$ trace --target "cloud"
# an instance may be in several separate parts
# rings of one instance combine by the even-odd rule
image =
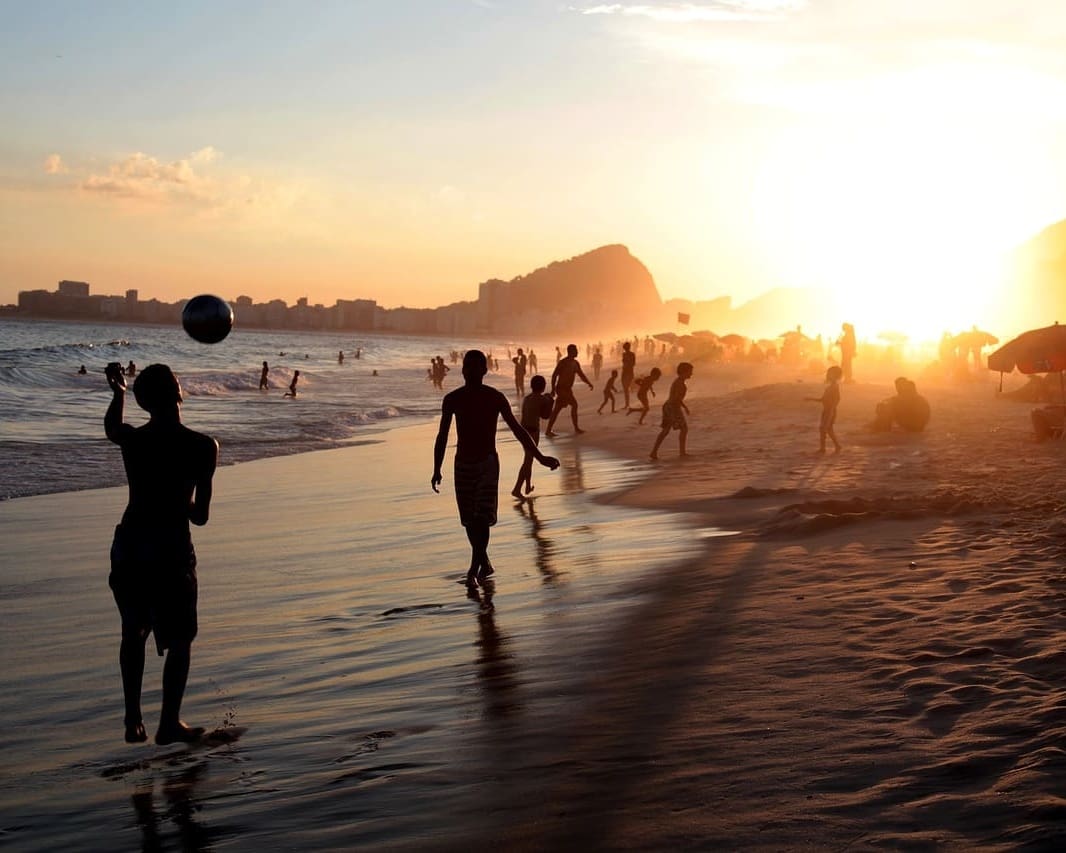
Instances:
[[[276,195],[266,181],[244,174],[234,174],[215,168],[222,155],[213,146],[206,146],[182,158],[167,162],[142,152],[136,152],[106,166],[81,176],[78,186],[83,192],[99,197],[144,203],[155,206],[182,207],[202,211],[215,212],[264,204],[275,200]]]
[[[763,21],[779,19],[789,13],[798,11],[806,7],[806,0],[717,0],[709,3],[667,3],[655,4],[613,3],[573,9],[584,15],[616,15],[626,17],[641,17],[664,23],[687,23],[745,21]]]
[[[45,160],[43,166],[46,173],[50,175],[58,175],[65,174],[69,171],[68,167],[64,164],[59,154],[50,154]]]

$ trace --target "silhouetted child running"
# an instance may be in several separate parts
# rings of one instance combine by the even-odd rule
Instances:
[[[662,443],[672,429],[679,429],[679,456],[687,456],[686,447],[688,429],[686,416],[689,412],[684,400],[687,390],[686,382],[693,374],[693,364],[686,362],[680,362],[677,367],[677,377],[673,382],[670,389],[668,399],[662,407],[662,415],[661,430],[656,439],[649,457],[654,460],[658,458],[657,453]]]
[[[616,392],[615,383],[619,374],[619,370],[613,370],[604,387],[603,395],[603,400],[597,411],[601,415],[604,408],[610,401],[612,414],[616,411]]]
[[[524,448],[541,464],[553,470],[559,467],[559,460],[543,454],[513,414],[506,396],[483,382],[488,369],[487,357],[480,350],[470,350],[464,355],[462,370],[465,385],[450,392],[443,398],[440,424],[434,447],[434,468],[430,485],[436,493],[442,480],[441,467],[443,463],[452,420],[455,418],[458,436],[454,467],[455,492],[460,518],[471,546],[471,562],[466,578],[467,585],[472,588],[495,573],[487,553],[491,527],[497,521],[499,461],[495,446],[497,423],[501,416]]]
[[[295,370],[287,392],[283,396],[295,398],[298,395],[296,390],[300,374],[300,370]]]
[[[122,622],[120,660],[125,706],[125,740],[133,744],[147,740],[140,705],[146,639],[153,632],[159,656],[164,656],[162,705],[155,740],[157,744],[198,741],[204,730],[186,725],[179,716],[189,670],[192,642],[197,632],[197,593],[196,558],[188,524],[207,524],[218,451],[217,441],[182,425],[180,417],[181,387],[168,366],[160,364],[149,365],[136,378],[132,389],[138,405],[151,415],[147,424],[136,428],[122,420],[126,385],[119,363],[109,365],[106,374],[114,395],[105,415],[106,438],[120,446],[129,487],[129,500],[112,541],[110,584]]]
[[[839,453],[841,446],[833,430],[840,398],[839,383],[843,375],[841,367],[834,365],[827,369],[825,381],[828,386],[821,397],[806,397],[807,401],[818,402],[822,403],[822,412],[819,426],[820,454],[826,454],[826,436],[831,439],[835,447],[835,453]]]
[[[646,415],[650,409],[650,404],[648,398],[648,394],[655,396],[653,388],[654,383],[661,377],[661,371],[658,367],[654,367],[647,376],[641,377],[636,380],[634,384],[637,389],[636,396],[641,405],[640,409],[631,407],[627,409],[627,415],[638,410],[641,414],[637,424],[642,424]]]
[[[523,399],[520,422],[533,440],[539,446],[540,428],[540,420],[551,414],[553,399],[545,394],[546,382],[544,376],[536,375],[530,381],[531,392]],[[526,449],[517,479],[511,494],[520,501],[524,499],[522,491],[523,483],[526,496],[534,490],[531,480],[534,455]]]

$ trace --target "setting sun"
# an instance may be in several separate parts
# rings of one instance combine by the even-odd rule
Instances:
[[[1010,296],[1004,265],[1005,255],[1047,221],[1055,207],[1043,177],[1053,168],[1045,149],[1014,126],[996,127],[988,121],[910,109],[892,122],[862,112],[847,126],[838,121],[788,133],[766,157],[755,195],[756,224],[774,255],[779,275],[831,291],[841,312],[868,331],[897,330],[914,338],[935,339],[943,331],[995,323]]]

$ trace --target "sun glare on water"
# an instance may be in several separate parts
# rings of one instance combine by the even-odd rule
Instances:
[[[936,340],[943,331],[957,332],[975,325],[994,328],[1007,297],[1006,253],[1024,237],[1037,205],[1028,188],[1039,186],[1039,162],[1007,138],[961,130],[951,132],[882,126],[793,137],[768,159],[757,192],[756,215],[766,237],[772,242],[780,276],[795,283],[823,288],[834,294],[842,317],[871,332],[894,329],[916,340]]]

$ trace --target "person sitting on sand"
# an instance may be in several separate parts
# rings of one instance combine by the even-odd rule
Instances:
[[[677,377],[671,385],[668,397],[662,408],[662,416],[661,429],[654,443],[650,456],[653,460],[658,459],[657,453],[663,441],[673,428],[679,430],[679,456],[687,456],[686,447],[688,429],[686,415],[689,411],[684,401],[687,391],[686,381],[693,375],[693,364],[686,362],[681,362],[676,367]]]
[[[573,392],[575,378],[580,377],[592,391],[594,385],[584,374],[577,360],[578,348],[575,344],[568,344],[566,357],[558,361],[551,377],[551,392],[555,399],[554,405],[545,434],[550,437],[554,437],[553,427],[563,408],[570,407],[575,435],[585,432],[579,427],[578,416],[578,404]]]
[[[153,364],[143,370],[132,385],[137,404],[151,415],[148,423],[138,428],[123,422],[123,407],[127,385],[117,362],[105,372],[114,396],[105,415],[106,438],[120,446],[129,486],[129,499],[112,544],[109,583],[122,618],[120,661],[125,707],[125,740],[131,744],[147,740],[140,702],[147,636],[153,632],[159,656],[165,655],[162,704],[155,743],[194,742],[204,733],[202,728],[186,726],[179,716],[189,670],[192,642],[197,632],[197,594],[196,557],[190,534],[189,522],[201,526],[208,522],[213,476],[217,464],[218,444],[213,438],[185,427],[180,420],[181,387],[167,365]]]
[[[841,446],[835,434],[834,427],[840,396],[839,384],[843,375],[842,369],[835,365],[827,368],[825,380],[827,387],[821,397],[807,397],[805,400],[822,403],[822,410],[819,425],[820,454],[825,454],[827,436],[832,440],[836,454],[840,452]]]
[[[86,367],[83,363],[77,372],[80,375],[86,375],[87,371]]]
[[[297,394],[296,388],[300,375],[300,370],[295,370],[287,392],[282,396],[295,398]]]
[[[891,431],[893,424],[897,424],[904,430],[910,432],[923,432],[930,419],[931,413],[930,406],[926,399],[917,392],[916,384],[905,377],[898,377],[895,381],[896,395],[876,404],[874,421],[870,425],[870,429],[875,432]]]
[[[609,401],[611,405],[611,413],[615,413],[616,409],[616,392],[615,383],[619,375],[619,371],[614,368],[604,387],[603,396],[603,400],[598,410],[598,414],[602,414],[603,409]]]
[[[495,573],[487,552],[491,528],[497,521],[499,460],[495,445],[497,421],[501,417],[524,448],[541,464],[554,471],[559,465],[559,460],[541,453],[533,439],[513,415],[507,398],[496,389],[484,384],[488,368],[486,355],[478,350],[470,350],[464,355],[462,370],[465,385],[450,392],[443,398],[440,424],[434,446],[434,468],[430,485],[436,493],[442,480],[441,468],[444,460],[451,423],[455,418],[458,437],[454,467],[455,489],[460,518],[471,547],[471,562],[466,577],[466,584],[472,588]]]
[[[553,403],[552,398],[544,394],[546,382],[543,376],[538,375],[531,377],[530,384],[531,393],[523,399],[520,422],[535,443],[539,445],[540,429],[540,420],[551,413]],[[522,486],[527,496],[534,490],[531,480],[533,460],[533,455],[526,449],[515,485],[511,493],[516,499],[523,500]]]
[[[656,396],[653,387],[654,383],[661,377],[661,371],[658,367],[654,367],[647,376],[641,377],[634,381],[634,385],[637,389],[636,395],[639,403],[641,404],[639,408],[631,407],[627,409],[627,415],[635,411],[640,411],[640,417],[637,424],[643,424],[646,415],[650,409],[650,403],[648,399],[649,392],[652,396]]]
[[[1032,409],[1031,414],[1031,420],[1033,425],[1036,441],[1042,441],[1052,438],[1061,438],[1063,434],[1064,424],[1066,420],[1066,408],[1062,405],[1050,405]]]

